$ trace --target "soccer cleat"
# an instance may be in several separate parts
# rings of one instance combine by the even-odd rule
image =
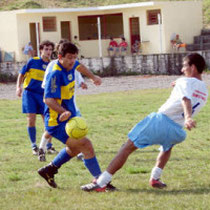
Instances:
[[[150,179],[150,181],[149,182],[152,187],[155,188],[163,189],[163,188],[167,187],[167,185],[159,180],[160,179],[154,180],[156,179]]]
[[[32,154],[34,155],[38,155],[39,151],[39,148],[36,146],[32,148]]]
[[[92,183],[88,184],[81,186],[81,190],[88,192],[94,191],[99,192],[106,192],[106,185],[105,187],[101,187],[96,183]]]
[[[40,176],[44,178],[51,187],[56,188],[57,188],[57,185],[54,180],[54,174],[58,173],[58,168],[51,163],[50,164],[46,166],[39,169],[38,172]]]
[[[50,154],[57,154],[59,152],[57,151],[56,151],[54,147],[51,147],[47,149],[47,153]]]
[[[77,160],[79,160],[83,161],[84,157],[83,153],[79,153],[77,156]]]
[[[45,162],[46,160],[45,153],[43,149],[41,147],[39,150],[38,156],[38,160],[42,162]]]
[[[114,186],[110,183],[112,182],[109,182],[106,187],[106,191],[113,192],[113,191],[117,191],[118,189]]]

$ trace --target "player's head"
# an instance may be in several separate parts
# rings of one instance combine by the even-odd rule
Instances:
[[[56,49],[55,49],[57,53],[59,50],[59,46],[65,42],[69,42],[68,39],[61,39],[57,45],[56,44]]]
[[[58,52],[59,63],[60,62],[62,66],[68,70],[70,70],[73,66],[75,62],[75,61],[77,58],[78,53],[78,49],[75,45],[70,42],[65,42],[61,44],[60,44]]]
[[[204,59],[203,56],[199,55],[201,54],[195,53],[191,53],[184,57],[183,62],[183,68],[185,64],[186,65],[187,65],[192,68],[194,67],[196,68],[198,73],[201,74],[202,74],[202,73],[205,68],[206,64]]]
[[[50,59],[52,53],[54,49],[54,43],[48,40],[46,40],[42,42],[41,43],[39,47],[39,49],[41,53],[41,57],[43,57],[47,59]]]

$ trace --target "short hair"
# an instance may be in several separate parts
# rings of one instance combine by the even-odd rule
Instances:
[[[73,54],[78,54],[78,49],[75,45],[68,41],[69,42],[65,42],[61,44],[60,44],[59,48],[58,53],[59,54],[63,57],[66,57],[64,56],[68,53]]]
[[[199,55],[201,54],[195,53],[191,53],[184,57],[184,60],[187,60],[189,65],[192,66],[194,64],[196,66],[197,70],[200,74],[202,73],[206,66],[206,63],[203,57],[204,56]]]
[[[46,41],[42,41],[39,47],[39,50],[43,50],[44,46],[52,46],[52,50],[54,50],[54,45],[55,47],[54,43],[48,40],[44,40]]]
[[[56,49],[55,49],[57,53],[59,51],[59,47],[62,43],[66,42],[70,42],[69,41],[68,39],[61,39],[57,45],[56,44]]]

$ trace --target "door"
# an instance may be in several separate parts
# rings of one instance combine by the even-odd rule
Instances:
[[[70,41],[71,41],[71,36],[70,25],[70,21],[61,21],[61,39],[66,39]]]
[[[30,31],[30,40],[32,44],[34,51],[34,56],[37,56],[37,40],[36,27],[36,23],[29,23]],[[40,43],[40,25],[38,22],[38,40],[39,38],[38,42],[39,41],[38,43]]]
[[[139,18],[137,17],[133,17],[135,18],[130,18],[130,37],[131,45],[132,47],[133,46],[136,40],[140,42],[140,33]],[[133,48],[131,47],[131,51],[133,54]]]

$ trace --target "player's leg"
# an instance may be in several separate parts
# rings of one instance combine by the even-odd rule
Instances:
[[[45,150],[47,149],[47,153],[50,154],[56,154],[58,153],[53,146],[52,141],[52,136],[50,136],[46,131],[42,136],[42,137],[39,148],[43,149],[44,152],[46,152]],[[41,115],[43,120],[44,122],[44,115]],[[41,152],[42,154],[42,151]]]
[[[27,116],[27,129],[30,141],[31,141],[32,151],[34,155],[38,155],[38,148],[36,144],[36,126],[35,128],[36,120],[36,114],[32,113],[28,113]]]
[[[102,173],[95,183],[91,183],[83,186],[81,186],[81,189],[85,191],[102,191],[106,190],[106,188],[107,184],[111,182],[111,179],[114,174],[124,165],[128,158],[130,154],[134,152],[137,148],[131,140],[128,140],[120,149],[118,153],[111,162],[108,167],[106,171]]]
[[[171,148],[167,151],[160,151],[160,152],[157,158],[155,166],[152,170],[150,180],[150,185],[155,188],[162,188],[166,187],[166,184],[160,181],[160,178],[164,168],[168,161],[170,157],[172,148]]]
[[[47,144],[50,140],[51,142],[52,136],[46,131],[45,131],[42,136],[39,147],[39,151],[38,160],[40,160],[42,162],[46,161],[46,157],[45,156]]]
[[[48,127],[48,133],[52,136],[56,138],[66,145],[68,147],[63,148],[57,155],[53,160],[51,163],[46,166],[39,169],[38,171],[39,175],[43,177],[47,182],[50,186],[56,188],[57,186],[56,182],[55,184],[54,176],[57,172],[58,174],[58,169],[64,164],[69,161],[70,161],[70,159],[77,155],[80,151],[75,148],[73,149],[75,150],[70,149],[68,145],[69,145],[70,138],[68,136],[65,131],[65,123],[63,123],[50,130]]]

